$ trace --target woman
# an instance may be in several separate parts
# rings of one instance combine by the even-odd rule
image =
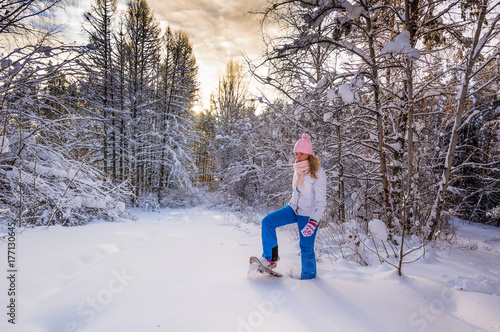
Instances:
[[[314,244],[318,225],[326,206],[326,173],[320,166],[320,159],[313,154],[312,145],[309,138],[305,133],[296,143],[294,149],[295,158],[292,196],[287,206],[269,214],[262,220],[263,263],[266,267],[275,268],[279,259],[276,228],[293,223],[297,223],[299,231],[302,267],[301,280],[316,278],[316,263],[314,249]]]

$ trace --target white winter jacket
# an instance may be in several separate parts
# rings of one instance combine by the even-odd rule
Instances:
[[[319,222],[326,208],[326,172],[320,167],[317,173],[318,179],[314,179],[308,173],[304,177],[304,186],[300,188],[293,186],[293,191],[291,199],[288,205],[294,210],[297,215],[307,216]],[[293,181],[294,184],[296,178],[296,174],[294,174]]]

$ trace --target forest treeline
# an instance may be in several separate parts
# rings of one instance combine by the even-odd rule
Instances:
[[[146,0],[128,0],[125,12],[117,11],[117,0],[96,0],[82,18],[83,33],[89,42],[84,45],[62,43],[47,22],[52,11],[66,6],[66,0],[1,2],[0,7],[1,59],[0,76],[0,212],[3,219],[15,221],[17,225],[78,225],[97,217],[108,220],[130,216],[125,206],[158,207],[197,204],[201,191],[216,192],[225,203],[247,214],[282,207],[290,198],[294,141],[307,132],[328,176],[328,204],[324,222],[337,225],[354,221],[366,229],[370,219],[382,220],[388,228],[388,241],[401,247],[405,236],[417,236],[424,242],[447,234],[449,216],[500,226],[500,59],[499,36],[500,4],[496,1],[430,0],[319,0],[271,1],[266,8],[252,16],[261,23],[263,38],[262,57],[241,63],[230,59],[212,94],[209,107],[198,114],[192,111],[199,95],[198,66],[188,34],[168,27],[162,30]],[[249,94],[249,76],[280,95],[274,99]]]

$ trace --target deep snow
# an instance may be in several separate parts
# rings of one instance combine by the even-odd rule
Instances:
[[[281,259],[276,270],[286,274],[285,278],[275,278],[252,271],[248,265],[248,256],[261,254],[260,225],[243,223],[230,213],[195,208],[147,212],[135,211],[140,220],[114,223],[97,222],[84,226],[67,228],[59,226],[25,229],[16,235],[17,292],[16,303],[16,326],[8,323],[8,282],[0,283],[0,295],[3,311],[0,331],[305,331],[500,331],[500,229],[461,223],[454,245],[440,244],[423,259],[404,267],[402,277],[391,267],[384,265],[366,267],[344,260],[333,261],[325,257],[318,257],[318,279],[306,281],[297,280],[300,270],[299,248],[289,228],[278,231]],[[7,241],[4,237],[0,242],[2,252],[1,269],[7,274]]]

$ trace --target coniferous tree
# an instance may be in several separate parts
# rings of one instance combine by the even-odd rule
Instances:
[[[97,159],[102,159],[102,167],[105,173],[112,175],[116,179],[116,153],[114,147],[114,142],[116,138],[116,134],[114,126],[115,116],[113,91],[114,87],[113,82],[112,42],[113,22],[115,16],[117,4],[116,0],[97,0],[91,6],[91,10],[83,14],[87,24],[88,25],[84,25],[84,30],[88,36],[92,51],[88,53],[85,69],[87,69],[89,81],[87,91],[87,100],[91,105],[94,112],[101,119],[98,125],[99,131],[99,139],[102,143],[101,147],[102,155]],[[108,155],[111,151],[112,158]]]
[[[160,155],[157,161],[156,173],[157,179],[156,187],[159,200],[171,199],[178,195],[180,188],[186,195],[193,191],[192,184],[195,165],[191,148],[195,139],[193,132],[193,120],[192,107],[196,98],[198,89],[198,83],[197,79],[198,69],[192,46],[187,35],[181,31],[173,31],[168,27],[163,38],[164,46],[164,57],[160,69],[158,90],[160,103],[158,107],[157,128],[160,139],[158,140]]]
[[[50,10],[62,5],[63,1],[27,1],[7,3],[1,21],[12,25],[1,27],[3,36],[1,45],[7,56],[1,59],[0,75],[2,82],[0,93],[1,106],[0,121],[2,136],[9,139],[8,149],[2,148],[0,152],[0,205],[7,214],[7,220],[16,220],[18,226],[60,224],[73,225],[87,222],[93,218],[113,219],[126,214],[124,201],[127,189],[114,187],[102,173],[93,167],[87,158],[89,154],[82,149],[79,140],[86,136],[81,133],[92,125],[82,110],[86,103],[81,97],[76,79],[80,77],[75,65],[90,48],[67,45],[57,41],[55,31],[44,19],[50,16]]]
[[[153,83],[156,79],[156,70],[159,59],[160,41],[160,31],[152,11],[145,0],[132,0],[127,3],[127,10],[125,20],[127,67],[126,83],[127,97],[130,109],[130,120],[128,124],[129,150],[128,166],[131,170],[130,179],[133,186],[136,200],[143,193],[148,191],[146,186],[147,178],[146,170],[148,149],[146,137],[149,133],[149,127],[153,116],[152,111],[154,104],[154,98]]]
[[[217,175],[225,189],[229,192],[246,199],[246,196],[254,196],[255,193],[250,184],[255,182],[256,175],[249,143],[253,141],[253,125],[255,117],[255,108],[252,102],[248,97],[248,82],[242,65],[231,59],[226,65],[225,72],[219,78],[218,87],[211,97],[211,110],[215,118],[215,130],[216,134],[211,145],[212,158],[215,158],[213,162],[217,167]]]

